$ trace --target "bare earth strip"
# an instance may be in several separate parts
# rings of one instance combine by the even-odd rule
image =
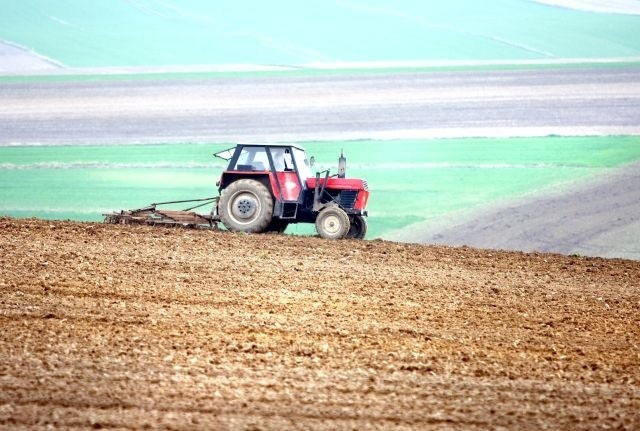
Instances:
[[[0,145],[47,144],[97,144],[179,142],[298,141],[319,140],[425,138],[483,136],[609,135],[640,135],[640,69],[633,67],[603,67],[595,68],[403,73],[322,76],[219,78],[117,81],[0,83]]]
[[[461,214],[459,219],[449,214],[442,220],[437,219],[419,223],[388,235],[388,239],[411,242],[451,245],[466,245],[483,248],[531,251],[539,251],[607,257],[618,257],[640,260],[640,163],[633,163],[620,169],[611,171],[587,183],[570,186],[557,191],[547,189],[542,193],[502,204],[487,210],[473,211],[469,214]]]
[[[640,262],[402,244],[379,241],[329,241],[313,238],[26,220],[0,219],[0,429],[100,428],[243,429],[621,429],[632,430],[640,428]]]

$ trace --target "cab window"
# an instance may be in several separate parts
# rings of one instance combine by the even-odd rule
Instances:
[[[291,153],[291,149],[286,147],[282,148],[276,147],[271,147],[270,150],[275,169],[277,172],[288,171],[294,171],[294,165]]]
[[[268,170],[269,163],[265,148],[263,147],[244,147],[235,165],[231,170],[252,171],[261,171]]]

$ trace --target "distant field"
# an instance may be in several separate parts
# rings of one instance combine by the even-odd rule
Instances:
[[[338,64],[342,62],[457,60],[528,60],[532,59],[638,57],[640,53],[640,16],[579,11],[522,0],[510,0],[429,2],[410,0],[399,3],[391,0],[326,2],[321,0],[304,1],[280,0],[275,2],[190,0],[186,1],[148,0],[109,2],[88,2],[80,0],[24,0],[19,2],[3,1],[0,17],[0,39],[19,44],[68,67],[93,67],[244,64],[280,65]]]
[[[566,182],[592,177],[608,169],[640,158],[640,144],[636,137],[564,138],[548,138],[322,142],[306,143],[307,152],[316,156],[318,169],[335,168],[340,150],[344,149],[348,159],[348,176],[367,178],[372,192],[370,204],[370,239],[412,224],[455,211],[488,205]],[[211,154],[232,145],[218,144],[165,145],[0,147],[0,215],[57,219],[100,220],[102,212],[127,208],[137,208],[153,202],[186,198],[198,198],[216,195],[215,184],[224,164]],[[290,226],[289,233],[312,233],[311,226]]]

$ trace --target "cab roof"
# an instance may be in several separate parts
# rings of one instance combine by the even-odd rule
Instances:
[[[291,143],[237,143],[236,147],[240,146],[247,147],[247,146],[252,147],[292,147],[305,151],[305,149],[301,146],[297,144]]]
[[[236,146],[214,153],[214,157],[215,156],[224,160],[230,160],[238,147],[264,147],[287,148],[295,148],[300,150],[304,152],[306,150],[301,146],[296,144],[290,143],[237,143]]]

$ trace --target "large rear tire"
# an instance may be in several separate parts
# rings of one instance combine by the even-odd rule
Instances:
[[[249,179],[241,179],[232,183],[226,188],[222,192],[219,203],[219,211],[221,221],[228,230],[236,232],[257,233],[265,231],[272,219],[273,209],[273,199],[268,189],[261,183],[255,180]]]
[[[364,239],[366,235],[368,226],[367,221],[365,217],[359,215],[355,215],[350,218],[350,228],[345,238],[354,239]]]
[[[345,211],[338,207],[330,206],[320,211],[316,219],[316,230],[321,237],[327,239],[340,239],[345,238],[350,228],[350,223],[349,218]]]

